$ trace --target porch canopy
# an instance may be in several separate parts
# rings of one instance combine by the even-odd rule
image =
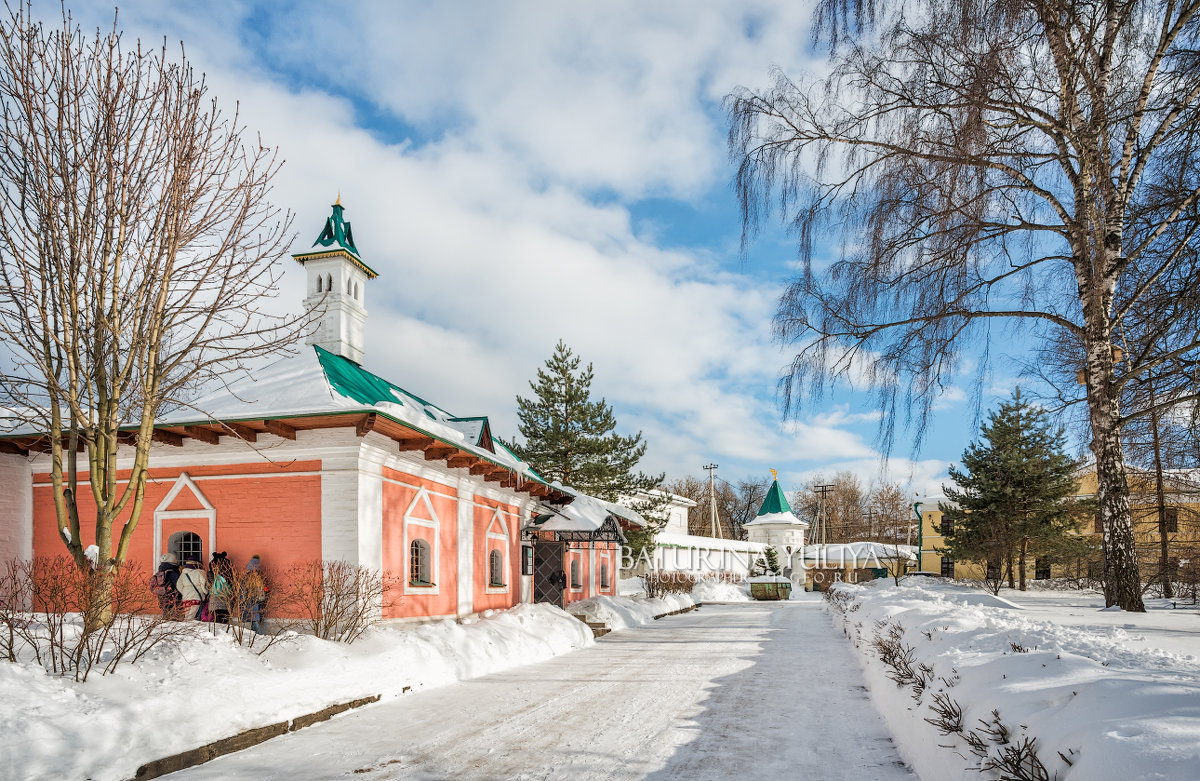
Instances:
[[[626,541],[621,528],[623,522],[626,526],[646,527],[646,521],[640,514],[621,505],[601,500],[578,493],[571,502],[561,507],[542,506],[523,531],[523,538],[530,539],[574,543],[585,543],[596,542],[621,544]]]

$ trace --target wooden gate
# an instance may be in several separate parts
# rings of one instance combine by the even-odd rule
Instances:
[[[534,568],[533,579],[534,601],[551,603],[563,608],[563,594],[565,583],[564,563],[566,543],[538,541],[534,545]]]

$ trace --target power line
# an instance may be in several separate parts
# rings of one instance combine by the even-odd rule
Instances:
[[[827,544],[828,529],[828,525],[826,501],[828,492],[835,487],[836,484],[813,485],[813,492],[819,495],[817,526],[814,542],[821,545]]]
[[[718,465],[714,463],[703,466],[709,473],[710,513],[711,536],[718,538],[722,537],[717,511],[714,480],[715,475]]]

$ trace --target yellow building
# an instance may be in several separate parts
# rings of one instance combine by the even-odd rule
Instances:
[[[1166,548],[1173,580],[1180,580],[1194,584],[1200,575],[1200,472],[1186,470],[1164,471],[1162,501]],[[1152,471],[1128,468],[1127,476],[1136,550],[1143,582],[1156,582],[1162,579],[1162,558],[1164,535],[1160,533],[1160,523],[1157,481]],[[1078,499],[1090,499],[1096,496],[1097,478],[1093,468],[1080,475]],[[1091,531],[1098,536],[1101,530],[1097,519]]]
[[[1164,475],[1164,501],[1168,552],[1175,579],[1190,583],[1200,580],[1200,472],[1174,472]],[[1148,582],[1161,580],[1162,537],[1159,532],[1158,499],[1154,474],[1129,468],[1128,477],[1136,547],[1142,580]],[[920,499],[916,506],[920,513],[919,570],[965,579],[984,579],[986,566],[975,561],[954,561],[945,550],[945,521],[938,505],[947,501],[943,495]],[[1098,560],[1091,562],[1083,560],[1066,564],[1049,564],[1037,561],[1030,562],[1029,577],[1036,579],[1055,577],[1098,577]],[[1094,499],[1096,492],[1097,479],[1093,466],[1081,468],[1075,498],[1081,500]],[[1101,527],[1098,518],[1078,529],[1078,533],[1092,537],[1096,550],[1100,548]]]

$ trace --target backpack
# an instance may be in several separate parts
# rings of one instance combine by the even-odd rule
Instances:
[[[162,597],[167,595],[170,590],[166,575],[166,571],[158,571],[152,577],[149,582],[150,591],[156,596]]]

